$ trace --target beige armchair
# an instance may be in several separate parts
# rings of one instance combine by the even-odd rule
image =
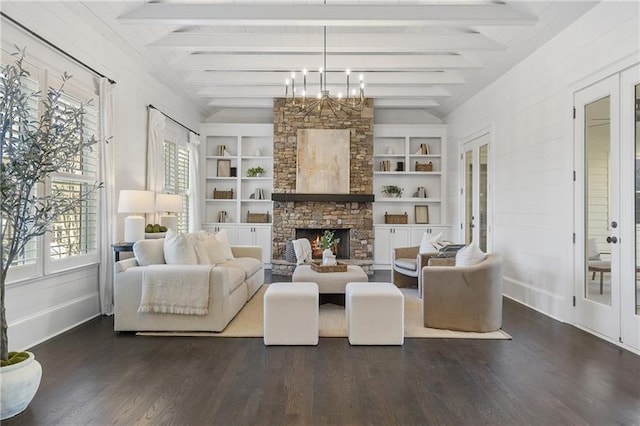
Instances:
[[[497,254],[489,254],[485,260],[475,265],[469,266],[434,266],[436,258],[431,266],[423,267],[422,272],[424,327],[477,332],[488,332],[500,329],[502,320],[502,257]]]
[[[422,277],[420,272],[424,266],[426,266],[430,258],[437,256],[438,252],[434,252],[419,254],[419,246],[413,247],[409,247],[395,248],[392,253],[392,268],[393,266],[392,279],[393,283],[398,287],[417,287],[421,298],[422,296]]]

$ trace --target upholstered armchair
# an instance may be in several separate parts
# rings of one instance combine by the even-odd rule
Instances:
[[[486,259],[477,264],[470,266],[435,266],[441,259],[432,259],[429,266],[422,268],[422,274],[424,327],[477,332],[488,332],[500,329],[502,320],[502,269],[503,261],[501,256],[497,254],[489,254]]]
[[[422,276],[420,272],[424,266],[426,266],[430,258],[437,256],[438,253],[436,251],[420,254],[418,245],[413,247],[409,247],[395,248],[392,252],[392,264],[393,268],[392,279],[394,284],[398,287],[417,287],[421,298],[422,296]]]

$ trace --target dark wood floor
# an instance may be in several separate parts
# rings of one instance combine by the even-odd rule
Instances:
[[[566,324],[562,324],[514,302],[505,299],[503,328],[513,336],[513,341],[407,339],[402,347],[350,347],[346,338],[321,338],[318,347],[265,347],[259,338],[188,338],[139,337],[129,334],[114,335],[112,317],[98,318],[33,348],[44,370],[41,388],[28,410],[3,425],[175,424],[184,425],[372,424],[531,425],[635,425],[640,424],[640,357]]]

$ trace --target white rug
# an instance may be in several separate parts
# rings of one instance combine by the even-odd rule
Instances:
[[[148,336],[191,336],[214,337],[263,337],[263,297],[267,286],[263,286],[245,306],[224,330],[220,333],[208,332],[138,332],[137,335]],[[405,338],[445,338],[468,339],[512,339],[509,334],[501,330],[486,333],[466,332],[427,328],[423,327],[422,302],[418,297],[417,289],[401,289],[405,297]],[[321,304],[319,312],[319,337],[347,337],[344,307],[332,304]]]

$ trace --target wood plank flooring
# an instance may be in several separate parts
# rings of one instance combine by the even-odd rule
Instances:
[[[505,300],[503,328],[514,337],[512,341],[407,339],[402,347],[350,347],[346,338],[321,338],[318,347],[265,347],[259,338],[138,337],[131,334],[114,334],[112,317],[100,317],[32,349],[43,366],[43,379],[38,393],[27,411],[2,425],[104,425],[108,424],[199,425],[358,425],[362,424],[399,425],[427,424],[448,425],[640,425],[640,357],[566,324],[562,324],[512,301]]]

